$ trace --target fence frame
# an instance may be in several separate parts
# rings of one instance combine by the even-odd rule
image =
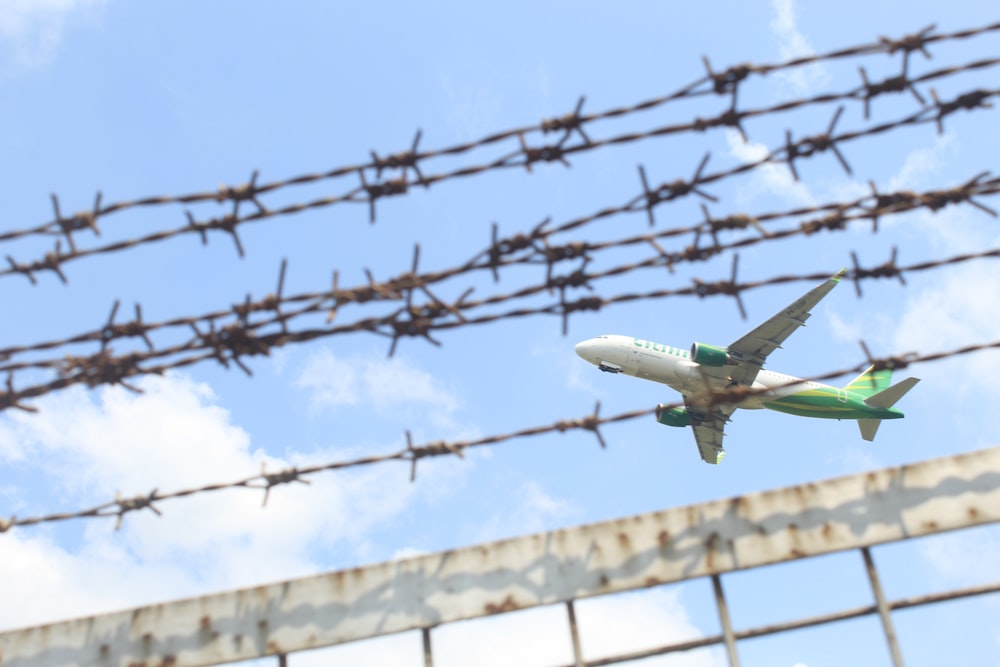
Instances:
[[[870,552],[871,546],[1000,521],[1000,446],[974,452],[467,547],[410,558],[0,633],[0,667],[71,665],[190,667],[273,656],[284,666],[290,653],[410,630],[422,630],[425,664],[432,665],[431,630],[437,625],[544,605],[566,603],[576,665],[599,665],[723,643],[733,666],[739,665],[736,640],[875,613],[879,613],[894,665],[902,665],[890,611],[967,596],[1000,591],[1000,583],[892,602],[885,599]],[[632,654],[583,662],[573,600],[643,588],[711,576],[723,634]],[[874,605],[751,630],[735,631],[730,622],[720,574],[856,548],[861,551],[873,591]]]

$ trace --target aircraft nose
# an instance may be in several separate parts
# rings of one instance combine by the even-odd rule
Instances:
[[[574,349],[577,355],[590,362],[594,354],[594,348],[595,344],[593,339],[588,339],[575,345]]]

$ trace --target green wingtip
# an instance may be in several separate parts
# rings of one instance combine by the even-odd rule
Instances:
[[[831,279],[835,282],[839,282],[839,280],[847,275],[848,270],[847,268],[843,268],[835,274]]]

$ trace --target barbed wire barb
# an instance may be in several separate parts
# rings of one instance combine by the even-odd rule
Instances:
[[[361,167],[357,170],[360,178],[362,189],[366,192],[369,209],[369,223],[374,224],[376,220],[376,201],[380,198],[405,194],[408,190],[409,183],[406,178],[405,171],[400,177],[393,179],[381,180],[377,183],[369,184],[365,176],[365,168]],[[421,175],[420,180],[425,187],[429,187],[429,183]]]
[[[255,169],[252,173],[249,181],[245,183],[235,187],[224,184],[219,185],[216,201],[220,203],[228,200],[233,202],[233,208],[232,215],[234,218],[238,217],[239,205],[246,200],[252,203],[256,206],[258,215],[266,215],[269,211],[260,201],[257,195],[262,194],[263,189],[257,187],[257,182],[259,174],[259,170]]]
[[[883,264],[871,269],[865,269],[860,266],[856,251],[851,251],[851,257],[853,265],[851,276],[855,286],[857,295],[860,299],[862,295],[860,284],[861,279],[872,278],[876,279],[883,278],[897,278],[902,286],[907,285],[902,270],[898,267],[896,262],[898,253],[898,248],[893,246],[891,252],[891,256],[889,260]]]
[[[13,383],[13,371],[8,371],[6,382],[6,390],[0,399],[0,409],[13,408],[30,413],[37,413],[39,409],[33,406],[26,405],[19,399],[18,392],[15,391]]]
[[[562,131],[566,132],[563,138],[559,143],[560,145],[568,139],[573,132],[579,133],[585,144],[589,146],[592,142],[584,130],[583,125],[586,119],[580,115],[586,98],[581,95],[573,112],[571,112],[560,117],[543,120],[541,124],[541,129],[544,134],[551,132]]]
[[[926,101],[909,78],[907,70],[907,62],[904,60],[903,71],[899,76],[886,78],[880,82],[873,84],[869,82],[865,67],[859,65],[859,72],[862,79],[862,85],[865,91],[863,96],[864,108],[864,119],[868,120],[870,116],[870,106],[871,100],[880,95],[887,93],[895,93],[909,90],[921,106],[925,105]]]
[[[409,150],[393,154],[385,158],[380,158],[373,149],[370,153],[377,178],[381,178],[383,169],[401,169],[401,179],[406,180],[408,170],[412,168],[417,176],[417,183],[429,189],[430,183],[425,180],[418,163],[421,157],[418,152],[418,148],[422,135],[422,129],[416,131],[415,137]]]
[[[288,262],[287,258],[283,258],[280,266],[277,287],[275,292],[264,297],[258,306],[260,310],[267,310],[275,313],[277,323],[279,324],[283,334],[287,336],[289,331],[287,325],[287,316],[282,312],[281,307],[284,300],[283,296],[286,273],[288,266]],[[248,315],[251,308],[249,294],[247,297],[247,305],[245,311]]]
[[[308,485],[312,483],[310,480],[302,478],[301,471],[295,467],[291,467],[275,473],[268,473],[266,469],[266,462],[262,461],[260,477],[263,483],[264,494],[261,507],[266,507],[271,489],[278,485],[296,482]],[[248,481],[247,486],[252,485]]]
[[[523,165],[528,172],[532,172],[532,164],[540,161],[547,162],[551,162],[558,161],[568,168],[572,166],[566,158],[566,152],[563,146],[567,139],[571,136],[571,132],[566,132],[562,138],[555,144],[544,145],[539,147],[529,147],[526,142],[523,133],[518,134],[521,152],[524,156],[524,163]]]
[[[6,258],[10,267],[10,273],[19,273],[26,276],[32,285],[37,285],[37,281],[31,269],[28,265],[19,264],[8,254]]]
[[[411,483],[415,482],[417,468],[417,464],[419,457],[413,445],[411,430],[405,430],[406,448],[405,452],[406,456],[411,462],[409,479]]]
[[[897,40],[884,36],[879,36],[879,42],[885,46],[889,55],[894,55],[898,50],[903,52],[903,71],[907,70],[910,54],[915,51],[920,51],[928,60],[932,59],[932,55],[927,49],[927,44],[937,38],[933,33],[936,28],[936,24],[931,24],[918,32],[907,35]]]
[[[114,503],[118,508],[115,513],[116,519],[114,530],[119,531],[123,523],[124,517],[127,513],[133,512],[148,508],[159,517],[162,516],[161,511],[151,503],[160,499],[157,495],[158,490],[154,489],[147,495],[142,495],[129,498],[122,498],[119,493],[115,493]]]
[[[785,153],[785,161],[788,165],[794,179],[797,183],[801,179],[795,166],[795,160],[804,157],[808,157],[816,153],[821,153],[828,150],[832,151],[847,174],[852,175],[853,173],[845,158],[836,145],[837,138],[831,136],[844,109],[841,105],[834,114],[825,133],[806,137],[797,142],[793,142],[791,130],[787,129],[785,135],[786,140],[784,149]]]
[[[942,103],[939,99],[935,89],[931,88],[930,93],[937,111],[935,121],[939,136],[944,134],[944,126],[943,122],[945,117],[960,110],[968,110],[990,108],[994,106],[987,100],[994,95],[995,91],[983,89],[976,90],[957,96],[953,101]]]
[[[710,158],[711,153],[707,152],[696,169],[690,182],[679,179],[669,183],[665,183],[655,189],[650,189],[644,167],[640,164],[638,168],[643,189],[641,197],[645,200],[644,207],[647,212],[650,228],[656,224],[653,214],[653,208],[661,203],[670,201],[693,193],[713,202],[718,202],[717,197],[698,188],[698,184],[702,182],[702,173]]]

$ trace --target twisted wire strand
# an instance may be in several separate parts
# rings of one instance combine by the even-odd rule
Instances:
[[[947,206],[965,204],[996,217],[996,211],[977,200],[1000,193],[1000,180],[981,173],[950,189],[880,193],[872,185],[872,194],[853,200],[780,211],[713,219],[704,207],[705,220],[696,224],[608,241],[553,243],[568,225],[547,230],[539,225],[530,235],[494,240],[492,245],[469,261],[441,271],[419,272],[419,245],[411,269],[389,279],[343,290],[335,283],[331,290],[284,296],[283,289],[287,263],[282,263],[276,292],[254,301],[251,297],[226,309],[158,322],[144,322],[141,305],[136,304],[134,319],[115,324],[120,303],[116,302],[104,327],[65,338],[0,349],[0,373],[7,373],[6,390],[0,390],[0,408],[34,409],[23,402],[78,383],[91,387],[116,383],[138,391],[128,380],[146,374],[158,374],[212,360],[228,367],[231,363],[252,375],[244,358],[269,354],[276,347],[351,333],[368,333],[390,338],[390,357],[402,338],[421,337],[436,345],[435,332],[537,315],[557,315],[566,334],[570,315],[646,298],[725,295],[735,298],[741,314],[746,317],[741,295],[745,290],[797,280],[823,279],[823,275],[772,278],[753,282],[737,282],[735,261],[730,280],[708,281],[696,278],[688,285],[637,293],[599,295],[593,292],[599,282],[648,268],[672,271],[678,264],[703,261],[726,252],[800,236],[809,237],[821,231],[844,231],[851,223],[870,223],[875,231],[880,219],[919,210],[938,211]],[[461,285],[464,290],[454,302],[437,297],[434,291],[446,281],[479,271],[498,272],[518,263],[545,266],[545,276],[516,290],[473,299],[471,286]],[[897,266],[895,250],[889,261],[871,268],[861,267],[854,252],[852,276],[860,297],[862,280],[903,277],[904,273],[995,257],[996,248],[938,259],[907,266]],[[588,272],[587,265],[606,251],[629,246],[646,247],[649,257]],[[53,371],[57,377],[15,388],[15,373],[41,369]],[[382,304],[383,313],[345,320],[345,306],[369,308]],[[189,332],[188,337],[170,345],[156,345],[152,338],[164,331]],[[661,243],[667,238],[693,235],[693,243],[669,252]],[[296,326],[301,320],[327,313],[324,326]],[[80,344],[99,344],[99,350],[83,355],[70,351]],[[116,352],[113,345],[142,340],[144,346]],[[547,303],[517,307],[516,303],[550,295]],[[803,218],[781,230],[773,227],[778,220]],[[743,232],[731,241],[719,240],[722,232]],[[51,356],[24,359],[42,351]],[[495,309],[506,304],[515,306],[503,312]],[[565,273],[558,273],[567,263],[574,268]],[[572,299],[572,295],[583,290],[588,295]]]
[[[605,417],[600,416],[600,401],[593,412],[585,416],[467,440],[440,440],[414,445],[410,431],[405,432],[406,446],[400,449],[386,453],[287,468],[276,472],[269,472],[262,466],[261,473],[232,481],[207,484],[173,491],[161,492],[158,487],[147,493],[125,498],[118,494],[111,500],[85,509],[34,516],[0,519],[0,533],[19,527],[90,518],[116,518],[115,528],[119,530],[126,515],[147,509],[160,516],[162,503],[182,498],[238,488],[264,490],[262,508],[266,505],[273,488],[292,483],[310,483],[310,478],[322,472],[352,469],[394,462],[410,463],[410,481],[415,482],[418,462],[425,459],[449,456],[464,458],[465,453],[483,447],[500,445],[541,435],[586,431],[593,433],[602,449],[607,447],[607,441],[601,431],[603,427],[657,414],[661,410],[682,407],[683,402],[659,405],[653,408],[632,410]],[[808,381],[824,381],[862,371],[869,367],[901,370],[915,363],[928,363],[970,354],[989,349],[1000,349],[1000,339],[942,351],[921,354],[914,352],[879,358],[872,358],[862,340],[866,360],[858,365],[805,378],[787,385],[791,386]],[[710,406],[738,402],[762,392],[748,387],[738,387],[718,389],[707,383],[703,396]]]
[[[120,251],[196,232],[206,244],[209,233],[222,232],[231,236],[241,257],[245,252],[237,230],[244,223],[278,218],[343,203],[366,204],[371,222],[375,222],[378,199],[406,195],[413,186],[425,186],[508,168],[524,168],[530,173],[533,164],[557,161],[569,165],[567,157],[604,147],[686,132],[701,132],[722,126],[738,130],[746,139],[745,120],[813,105],[852,101],[863,102],[867,120],[873,100],[883,95],[910,91],[922,109],[898,124],[830,137],[840,111],[826,133],[792,142],[790,132],[785,147],[776,150],[759,164],[745,165],[732,173],[724,172],[693,179],[690,188],[750,170],[765,162],[786,161],[797,178],[794,160],[830,149],[848,172],[852,171],[836,144],[912,124],[935,122],[941,130],[944,118],[957,111],[984,106],[997,91],[971,90],[945,103],[931,90],[932,103],[928,103],[916,86],[962,73],[993,67],[1000,59],[982,59],[913,76],[908,72],[909,54],[919,51],[929,57],[928,45],[945,41],[967,39],[1000,30],[1000,23],[946,34],[933,34],[933,26],[900,39],[880,38],[879,42],[773,64],[758,65],[742,64],[715,73],[705,58],[707,74],[670,95],[593,114],[582,114],[583,97],[573,112],[529,126],[501,131],[471,142],[435,150],[418,151],[419,130],[410,149],[380,158],[373,150],[371,161],[258,185],[258,171],[244,185],[222,185],[215,191],[169,196],[154,196],[102,205],[103,194],[97,194],[92,208],[64,217],[57,195],[51,195],[55,219],[33,227],[0,233],[0,243],[31,237],[57,237],[54,249],[31,261],[20,262],[7,254],[7,267],[0,270],[0,277],[22,275],[35,283],[37,273],[52,272],[63,282],[69,282],[62,266],[73,260]],[[872,84],[861,68],[862,84],[846,91],[787,101],[764,108],[738,110],[738,87],[748,78],[831,59],[878,54],[902,54],[902,74]],[[76,232],[90,231],[100,236],[100,223],[115,213],[143,207],[201,203],[231,205],[231,213],[199,220],[188,209],[184,226],[86,248],[78,248]],[[729,107],[716,116],[593,140],[584,128],[600,120],[623,117],[686,98],[710,95],[731,99]],[[340,194],[274,208],[267,207],[260,198],[288,187],[354,176],[360,181]],[[462,155],[479,148],[517,139],[517,145],[501,158],[425,176],[429,159]],[[528,145],[554,132],[563,134],[557,143]],[[387,171],[400,172],[396,178],[382,178]]]

